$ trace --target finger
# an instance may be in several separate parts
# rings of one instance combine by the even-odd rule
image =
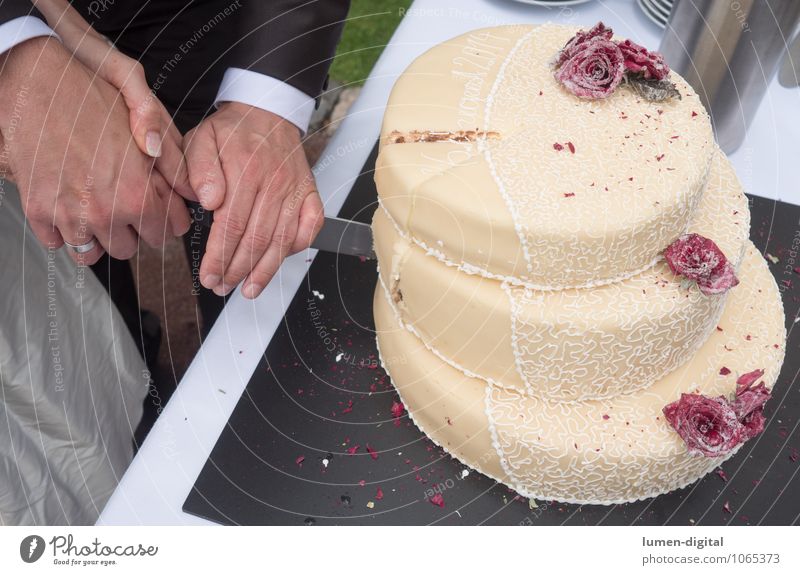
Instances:
[[[324,209],[320,196],[315,188],[305,199],[300,209],[297,235],[291,248],[290,253],[294,254],[307,249],[311,244],[321,229],[324,223]]]
[[[173,236],[178,237],[184,235],[188,230],[191,224],[191,218],[187,207],[182,197],[173,192],[167,181],[158,172],[154,172],[153,176],[154,186],[161,200],[162,204],[167,211],[167,230],[172,232]]]
[[[64,245],[64,240],[55,221],[55,208],[52,206],[47,206],[40,202],[35,201],[31,199],[31,190],[24,194],[21,194],[23,201],[22,209],[27,223],[36,238],[45,248],[52,249],[58,249]]]
[[[166,203],[157,189],[159,187],[164,191],[168,186],[162,176],[156,171],[151,171],[146,183],[146,190],[137,216],[132,223],[139,236],[151,247],[158,248],[163,246],[167,238],[173,235]]]
[[[270,245],[263,256],[255,265],[242,286],[242,293],[246,298],[253,299],[259,296],[277,272],[284,259],[289,255],[298,231],[298,211],[289,209],[289,201],[287,197],[278,224],[274,231]]]
[[[253,204],[257,201],[262,180],[261,169],[254,158],[244,158],[249,164],[242,165],[238,163],[239,155],[235,150],[230,153],[233,160],[227,163],[224,171],[226,195],[223,205],[214,212],[214,219],[210,231],[205,254],[200,269],[200,281],[205,287],[215,290],[218,295],[229,292],[232,286],[223,287],[219,285],[222,281],[225,272],[246,230],[251,214],[262,211]],[[271,235],[271,227],[263,233]],[[269,215],[270,210],[265,210],[265,214]]]
[[[203,208],[207,210],[217,210],[222,205],[226,195],[227,185],[226,175],[223,171],[219,157],[218,148],[213,129],[204,122],[187,134],[183,141],[184,151],[190,184]]]
[[[170,193],[167,198],[162,198],[162,201],[165,202],[168,213],[169,230],[170,229],[174,237],[179,237],[187,233],[191,225],[191,217],[188,209],[182,197],[174,193]]]
[[[192,201],[197,201],[198,199],[189,181],[188,171],[182,148],[182,138],[176,127],[171,122],[171,118],[162,106],[162,114],[168,127],[167,131],[162,143],[162,153],[155,163],[156,167],[173,190],[186,199]]]
[[[247,226],[240,242],[235,247],[234,253],[224,272],[222,282],[214,288],[216,295],[226,295],[248,275],[265,253],[273,240],[275,230],[281,220],[286,218],[282,213],[284,209],[281,203],[281,195],[270,193],[265,190],[260,193],[252,210]]]
[[[99,242],[95,241],[95,247],[88,252],[78,253],[68,246],[64,246],[71,258],[77,265],[88,266],[92,265],[98,262],[102,256],[106,253],[102,246]]]
[[[82,265],[91,265],[97,262],[105,252],[104,246],[109,242],[108,234],[97,233],[88,227],[79,224],[79,219],[72,214],[62,214],[58,221],[58,228],[60,236],[63,238],[64,243],[68,242],[73,245],[78,246],[93,242],[94,246],[91,250],[81,253],[76,252],[71,246],[65,244],[64,248],[75,263]],[[100,238],[104,235],[104,239]]]
[[[110,256],[116,259],[125,260],[132,258],[138,250],[139,244],[139,238],[132,226],[119,223],[113,223],[108,227],[101,230],[96,228],[93,230],[96,238],[104,249],[108,252]]]
[[[37,221],[32,219],[27,219],[28,224],[36,238],[43,246],[56,249],[62,246],[64,242],[60,233],[50,222],[45,223],[41,221]]]

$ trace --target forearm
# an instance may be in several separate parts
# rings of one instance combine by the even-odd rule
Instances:
[[[68,0],[33,0],[34,4],[44,17],[48,25],[60,38],[66,49],[71,53],[76,53],[83,43],[90,39],[98,39],[106,41],[105,37],[96,31],[71,5]],[[83,63],[95,70],[106,54],[95,51],[82,54],[82,59],[86,59],[87,54],[93,61]]]

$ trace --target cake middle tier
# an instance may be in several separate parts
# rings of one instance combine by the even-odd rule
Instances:
[[[421,339],[426,347],[450,365],[495,385],[553,401],[577,401],[610,397],[647,387],[688,360],[715,328],[727,295],[703,295],[695,285],[685,285],[663,262],[629,279],[595,288],[537,291],[466,273],[453,266],[445,265],[402,236],[385,210],[379,208],[373,221],[376,249],[380,264],[380,277],[401,323]],[[690,229],[715,241],[735,266],[739,265],[747,239],[750,218],[746,199],[727,158],[720,151],[713,161],[708,184]]]

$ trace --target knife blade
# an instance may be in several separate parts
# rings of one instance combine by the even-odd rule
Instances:
[[[362,257],[368,259],[377,259],[373,247],[373,238],[371,225],[350,220],[326,216],[321,230],[311,245],[312,248],[328,252]]]
[[[321,230],[310,247],[323,251],[361,257],[368,259],[377,259],[373,247],[373,239],[371,225],[351,220],[326,216]],[[187,202],[191,211],[193,220],[205,226],[210,227],[213,220],[213,213],[203,209],[195,202]]]

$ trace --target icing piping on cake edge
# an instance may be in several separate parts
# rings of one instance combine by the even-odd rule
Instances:
[[[533,396],[531,383],[525,375],[525,371],[522,364],[522,358],[523,354],[520,352],[518,342],[519,342],[517,322],[518,324],[519,311],[517,303],[511,292],[511,286],[506,282],[502,282],[501,287],[508,298],[510,307],[511,331],[511,350],[514,357],[514,362],[517,373],[524,384],[526,392]]]
[[[498,173],[492,158],[490,147],[480,140],[477,148],[483,152],[488,168],[502,198],[508,209],[520,242],[528,273],[532,273],[533,269],[530,256],[527,236],[519,219],[519,215]],[[494,101],[494,97],[504,78],[507,67],[522,45],[527,42],[530,38],[540,27],[534,27],[517,41],[514,46],[508,53],[499,68],[493,84],[486,98],[486,105],[484,111],[484,123],[488,131],[490,127],[490,119]]]

